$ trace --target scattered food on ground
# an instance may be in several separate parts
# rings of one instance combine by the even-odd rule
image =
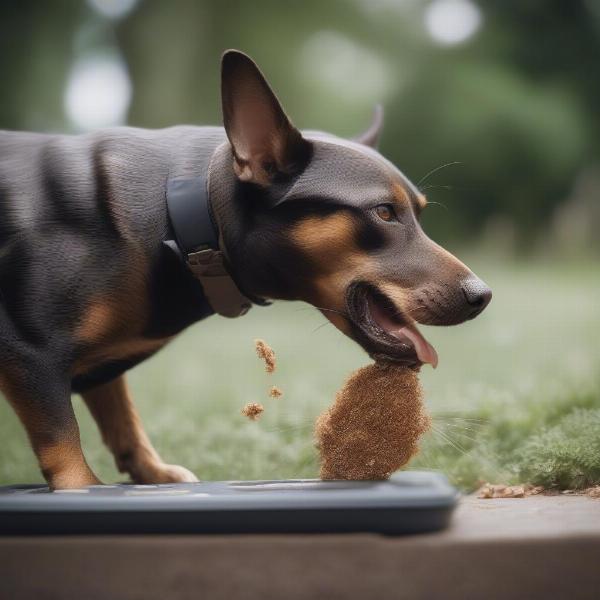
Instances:
[[[283,394],[282,390],[278,387],[276,386],[272,386],[269,391],[269,396],[273,398],[278,398],[282,396]]]
[[[516,498],[523,498],[534,495],[538,495],[544,491],[543,486],[533,486],[529,484],[511,485],[485,483],[478,491],[478,498],[483,499]]]
[[[334,404],[317,419],[315,434],[321,457],[320,478],[325,479],[386,479],[395,471],[407,463],[418,450],[419,437],[430,427],[430,419],[425,411],[422,400],[422,391],[416,370],[401,366],[375,363],[355,371],[337,393]]]
[[[590,497],[596,499],[600,499],[600,485],[592,487],[591,487],[586,490],[586,494]]]
[[[257,420],[260,416],[263,411],[264,411],[264,407],[259,403],[249,402],[251,403],[246,404],[242,410],[242,414],[247,417],[251,420]]]
[[[268,373],[272,373],[275,371],[276,365],[275,353],[271,347],[262,339],[255,339],[255,346],[258,357],[265,361],[265,368]]]

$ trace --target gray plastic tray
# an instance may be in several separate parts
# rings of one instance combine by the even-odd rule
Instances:
[[[458,493],[441,474],[409,471],[395,474],[389,481],[340,481],[294,480],[206,482],[187,484],[140,485],[123,484],[90,487],[85,489],[50,492],[46,486],[24,485],[0,487],[0,534],[181,533],[333,532],[378,532],[390,534],[412,533],[438,530],[446,526],[458,499]]]

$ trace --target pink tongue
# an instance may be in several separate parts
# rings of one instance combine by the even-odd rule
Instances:
[[[424,338],[415,325],[410,324],[399,327],[375,302],[369,300],[369,308],[373,317],[386,332],[403,341],[407,339],[411,342],[415,349],[417,356],[422,363],[429,363],[436,369],[438,362],[438,356],[436,351],[430,343]]]
[[[396,331],[390,331],[391,334],[400,339],[404,336],[410,340],[414,346],[418,357],[421,362],[431,364],[433,368],[436,368],[438,363],[438,356],[436,351],[432,345],[425,339],[415,326],[411,325],[406,325]]]

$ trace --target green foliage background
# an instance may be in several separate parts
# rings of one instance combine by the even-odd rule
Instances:
[[[473,490],[482,481],[513,483],[525,481],[560,488],[584,487],[600,483],[600,347],[598,343],[600,282],[594,263],[499,263],[487,256],[461,256],[488,280],[495,291],[495,298],[482,317],[456,328],[425,328],[426,335],[439,351],[440,363],[437,369],[421,369],[427,407],[433,415],[433,428],[423,441],[422,450],[409,468],[443,470],[460,489]],[[128,379],[150,437],[165,460],[188,467],[203,479],[254,479],[316,477],[319,466],[313,440],[314,420],[328,405],[350,371],[368,362],[364,353],[330,325],[316,310],[299,303],[278,303],[268,308],[255,308],[244,318],[233,320],[215,317],[191,328],[161,352],[132,371]],[[0,405],[0,483],[40,481],[41,475],[14,412],[4,401]],[[104,482],[122,481],[92,419],[79,398],[73,398],[87,459]],[[277,352],[278,370],[269,376],[255,354],[253,339],[264,337]],[[258,422],[250,422],[240,414],[243,405],[251,400],[263,403],[266,411]],[[283,389],[284,397],[270,400],[266,394],[273,383]]]
[[[437,240],[465,259],[494,288],[494,301],[479,319],[453,330],[427,329],[426,334],[440,351],[439,371],[424,370],[423,379],[435,426],[413,467],[444,470],[462,489],[472,489],[482,480],[505,482],[525,481],[566,488],[600,484],[600,266],[600,158],[600,7],[594,0],[472,0],[481,10],[482,26],[470,40],[454,46],[439,45],[427,33],[423,18],[433,0],[141,0],[121,19],[110,19],[93,8],[94,0],[0,0],[0,128],[76,132],[65,111],[64,93],[74,63],[83,56],[118,55],[125,61],[134,90],[126,122],[134,126],[161,127],[182,123],[219,124],[219,55],[228,47],[243,49],[258,61],[297,126],[352,136],[367,126],[374,103],[382,100],[387,112],[381,150],[417,183],[442,164],[454,163],[431,174],[421,183],[432,205],[424,212],[424,228]],[[316,476],[317,466],[311,431],[314,418],[327,406],[348,372],[367,361],[365,355],[307,307],[281,304],[233,322],[215,318],[189,330],[169,348],[131,373],[132,386],[151,437],[167,460],[183,464],[207,479]],[[0,482],[39,480],[40,476],[18,421],[6,403],[0,403]],[[88,458],[101,477],[110,482],[119,478],[88,414],[75,402]],[[265,337],[277,350],[281,365],[274,382],[262,373],[251,348],[254,337]],[[259,423],[247,423],[238,412],[246,401],[264,401],[268,408]],[[286,393],[280,401],[263,399],[270,383],[279,383]]]
[[[382,151],[416,181],[441,164],[460,162],[428,179],[430,200],[443,203],[448,209],[433,210],[425,217],[428,228],[441,242],[493,232],[509,241],[512,249],[532,248],[552,230],[558,206],[572,201],[583,215],[584,247],[598,246],[589,223],[599,224],[598,212],[589,198],[572,198],[579,177],[591,173],[594,183],[598,180],[600,80],[600,10],[594,0],[502,0],[473,0],[481,10],[482,26],[473,38],[455,46],[436,45],[424,27],[424,14],[432,0],[262,0],[254,3],[237,0],[140,0],[122,19],[112,20],[95,11],[90,0],[59,0],[49,3],[32,0],[1,0],[0,5],[0,71],[3,83],[0,108],[0,127],[60,130],[71,128],[63,109],[63,92],[73,60],[85,54],[116,52],[124,57],[133,85],[133,97],[128,119],[131,125],[161,127],[184,122],[203,124],[220,122],[218,68],[221,51],[234,46],[251,54],[263,68],[296,123],[301,127],[326,129],[341,135],[354,135],[368,122],[373,104],[382,100],[388,112]],[[541,248],[562,253],[582,246],[580,230]]]

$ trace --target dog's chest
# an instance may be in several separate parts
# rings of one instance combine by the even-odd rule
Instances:
[[[127,339],[115,340],[95,346],[84,351],[75,359],[72,369],[72,388],[74,392],[80,392],[108,382],[154,354],[169,342],[171,338],[153,339],[138,337]]]

